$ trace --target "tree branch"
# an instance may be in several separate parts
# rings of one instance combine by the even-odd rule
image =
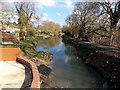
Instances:
[[[95,34],[100,35],[100,36],[110,38],[110,36],[104,35],[98,34],[100,33],[95,32]]]
[[[20,11],[17,7],[16,5],[16,9],[19,14]]]
[[[107,32],[109,32],[105,29],[107,28],[101,27],[97,29],[86,33],[87,34],[88,34],[101,30]]]

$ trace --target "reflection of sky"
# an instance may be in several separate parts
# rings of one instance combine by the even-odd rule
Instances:
[[[48,49],[48,50],[43,48],[46,48],[41,46],[35,50],[38,51],[43,51],[52,53],[54,56],[54,57],[51,63],[49,64],[53,66],[52,70],[52,74],[50,74],[49,78],[52,78],[52,83],[51,81],[50,86],[56,87],[73,88],[79,88],[77,87],[82,88],[97,87],[96,85],[97,81],[99,81],[96,77],[92,76],[90,72],[89,72],[87,67],[81,62],[80,63],[80,59],[75,53],[75,49],[72,47],[68,45],[64,45],[63,41],[62,43],[61,41],[60,43],[52,48]],[[92,73],[93,75],[93,72]]]
[[[61,41],[59,44],[54,47],[49,49],[45,49],[44,47],[40,47],[35,50],[37,51],[42,51],[49,52],[53,54],[57,54],[57,53],[64,49],[63,44]],[[60,54],[61,53],[59,53],[59,54]]]

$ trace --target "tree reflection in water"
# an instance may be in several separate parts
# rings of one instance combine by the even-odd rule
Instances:
[[[39,39],[37,46],[37,48],[40,48],[41,47],[47,50],[48,50],[56,46],[60,43],[61,39],[59,36],[53,36],[47,39],[42,39],[44,38]]]
[[[81,58],[77,55],[77,52],[75,48],[69,45],[64,44],[61,39],[60,37],[52,37],[48,39],[43,39],[39,40],[36,51],[41,51],[41,50],[49,52],[53,54],[54,56],[54,57],[51,63],[49,64],[52,68],[52,70],[50,74],[48,79],[47,80],[47,84],[51,87],[55,87],[72,88],[89,88],[102,87],[102,84],[98,84],[102,79],[97,72],[94,72],[94,70],[87,66],[83,63]]]

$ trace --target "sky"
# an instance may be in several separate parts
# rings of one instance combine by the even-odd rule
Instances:
[[[64,24],[65,26],[65,21],[66,17],[72,13],[74,6],[76,2],[76,0],[3,0],[5,1],[1,0],[0,1],[9,3],[10,6],[13,6],[13,3],[17,1],[18,2],[24,1],[31,2],[35,2],[36,16],[42,17],[41,18],[41,20],[44,21],[49,20],[47,21],[52,21],[59,24],[63,26]],[[15,19],[12,19],[12,23],[14,20]],[[35,19],[33,18],[32,20],[34,21]]]
[[[36,13],[36,17],[37,16],[41,17],[41,21],[47,21],[45,20],[54,21],[56,23],[57,23],[63,26],[64,24],[65,26],[65,21],[68,15],[69,15],[73,12],[74,6],[75,5],[77,1],[83,2],[90,1],[88,2],[92,1],[93,2],[98,0],[0,0],[0,2],[5,2],[10,3],[8,4],[12,6],[13,4],[13,2],[19,2],[23,1],[28,2],[35,2]],[[36,19],[32,18],[33,21]],[[114,1],[116,0],[111,0]],[[14,21],[13,19],[12,21]]]
[[[45,5],[44,2],[42,6],[38,6],[37,10],[36,8],[38,17],[39,15],[43,17],[43,20],[48,20],[53,21],[59,24],[64,25],[65,25],[65,21],[66,17],[72,13],[75,3],[76,2],[73,2],[69,0],[67,0],[63,2],[55,2],[55,0],[50,0],[54,2],[55,3],[50,3],[46,4],[48,0],[46,0],[46,1]]]

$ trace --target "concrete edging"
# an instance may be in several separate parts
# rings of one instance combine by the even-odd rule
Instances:
[[[23,64],[27,65],[29,68],[30,66],[30,68],[32,71],[33,78],[32,81],[30,88],[40,88],[40,75],[38,71],[37,66],[35,65],[36,64],[31,61],[26,59],[25,59],[21,57],[17,57],[16,61]]]

